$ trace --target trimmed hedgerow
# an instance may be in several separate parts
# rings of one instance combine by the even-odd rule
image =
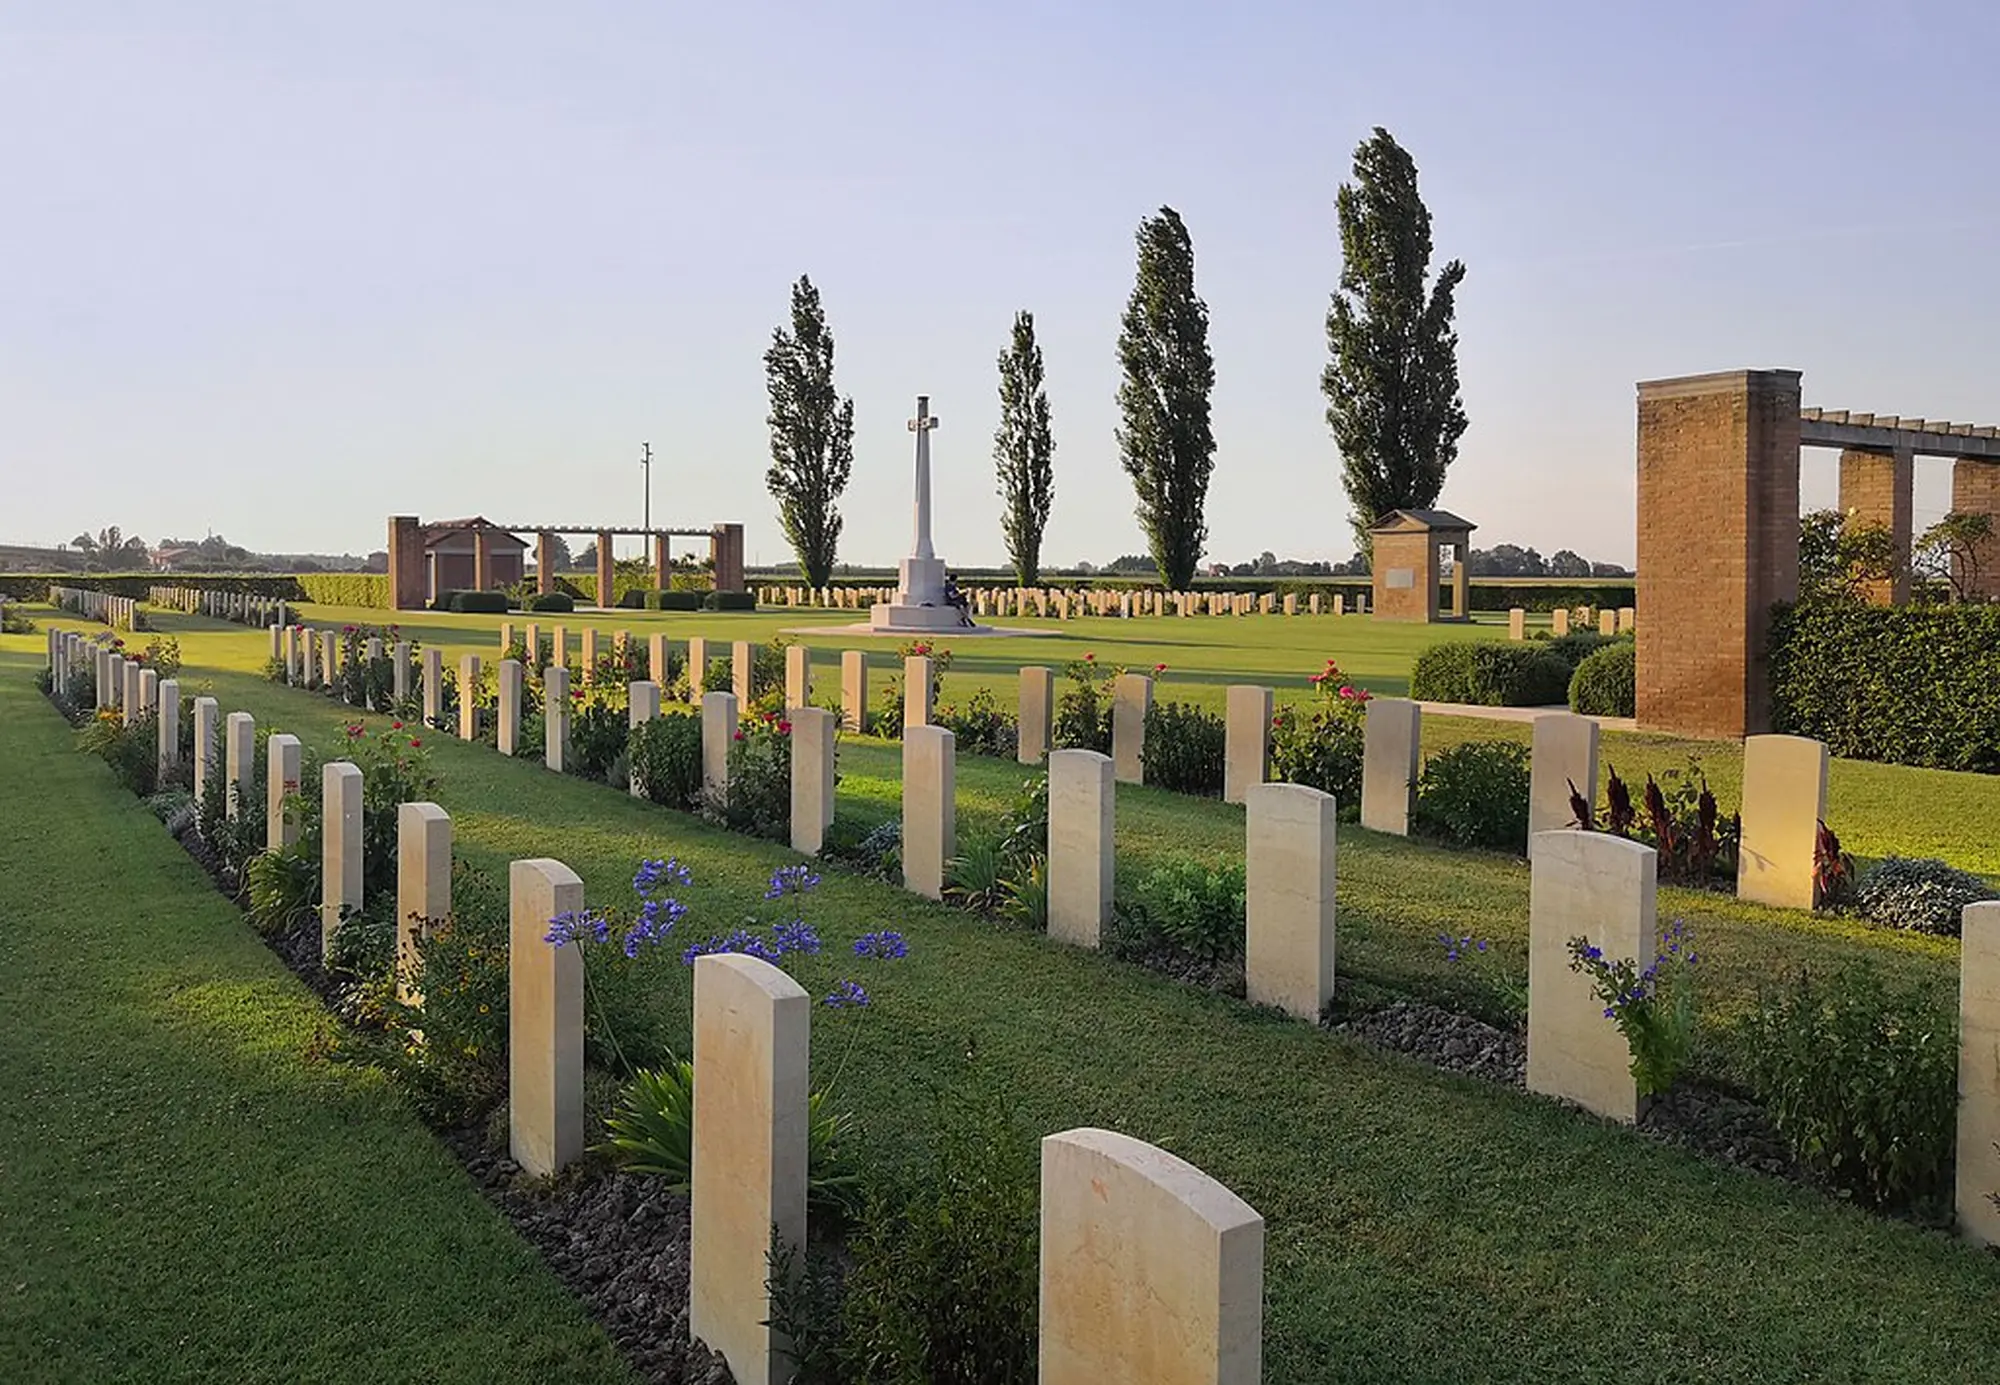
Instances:
[[[1957,770],[2000,773],[2000,604],[1939,606],[1877,607],[1824,599],[1778,608],[1768,645],[1773,729],[1822,740],[1838,756]]]
[[[746,591],[709,591],[701,602],[704,610],[729,612],[752,611],[756,610],[756,598],[754,593]]]
[[[295,579],[305,601],[318,604],[354,607],[388,608],[392,605],[388,576],[382,574],[352,573],[301,574]]]
[[[1863,874],[1855,886],[1854,902],[1866,918],[1877,925],[1944,936],[1961,936],[1963,909],[1969,904],[1994,900],[2000,896],[1979,877],[1935,859],[1887,857]]]
[[[1629,717],[1635,715],[1635,644],[1630,641],[1619,641],[1589,655],[1579,663],[1569,685],[1568,700],[1572,711],[1586,715]]]
[[[1545,706],[1565,702],[1571,671],[1561,658],[1535,646],[1463,642],[1436,644],[1419,655],[1411,671],[1410,697],[1422,701],[1501,706]]]
[[[504,613],[513,608],[508,593],[499,591],[449,590],[439,593],[433,603],[432,609],[461,613]]]
[[[528,596],[522,604],[525,611],[534,612],[569,613],[575,610],[575,599],[567,593],[559,591],[551,591]]]

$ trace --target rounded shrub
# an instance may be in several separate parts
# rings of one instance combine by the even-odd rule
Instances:
[[[1431,646],[1420,654],[1411,669],[1410,696],[1416,700],[1491,706],[1545,706],[1563,703],[1572,671],[1560,658],[1540,646],[1456,641]]]
[[[575,601],[569,594],[558,591],[529,595],[524,604],[524,609],[531,612],[549,612],[564,613],[573,612],[575,608]]]
[[[1577,629],[1560,636],[1543,634],[1533,641],[1533,647],[1559,657],[1572,671],[1591,655],[1628,637],[1608,636],[1592,629]]]
[[[2000,897],[1982,878],[1931,858],[1902,858],[1889,856],[1866,872],[1855,885],[1855,901],[1864,917],[1881,926],[1945,936],[1960,936],[1963,909],[1969,904],[1993,900]]]
[[[712,591],[707,593],[702,603],[703,609],[713,611],[754,611],[756,607],[756,598],[754,593],[746,591]]]
[[[512,609],[512,602],[504,591],[476,590],[453,591],[446,609],[456,613],[504,613]]]
[[[1460,845],[1526,853],[1531,762],[1528,747],[1511,740],[1467,741],[1428,757],[1419,779],[1415,821],[1418,829]]]
[[[1635,643],[1630,641],[1618,641],[1586,656],[1577,666],[1568,686],[1568,702],[1573,711],[1586,715],[1628,717],[1635,715]]]
[[[704,593],[698,590],[649,590],[642,595],[644,608],[650,610],[675,611],[695,611],[702,608]]]

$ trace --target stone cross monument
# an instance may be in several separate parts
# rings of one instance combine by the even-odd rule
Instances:
[[[929,413],[928,396],[917,396],[916,415],[906,426],[916,435],[914,497],[914,551],[899,564],[899,585],[893,602],[876,604],[871,611],[870,627],[885,633],[916,632],[945,632],[964,629],[958,608],[946,601],[945,563],[935,555],[932,542],[929,433],[937,427],[939,420]]]

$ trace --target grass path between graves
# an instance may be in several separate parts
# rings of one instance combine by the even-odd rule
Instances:
[[[1010,1092],[1028,1134],[1092,1125],[1118,1129],[1178,1152],[1241,1194],[1267,1218],[1265,1379],[1275,1385],[1497,1382],[1986,1382],[2000,1369],[2000,1261],[1941,1234],[1867,1215],[1804,1189],[1715,1165],[1535,1098],[1442,1073],[1123,965],[927,903],[882,883],[831,872],[809,908],[834,954],[805,965],[808,985],[836,977],[847,941],[871,928],[900,927],[911,937],[910,959],[880,974],[839,1091],[860,1117],[864,1156],[894,1163],[916,1157],[932,1131],[930,1091],[967,1078]],[[512,857],[554,855],[580,872],[592,902],[621,903],[638,857],[676,853],[697,872],[686,929],[701,937],[760,912],[763,879],[793,855],[492,751],[433,736],[440,800],[453,815],[461,854],[491,874]],[[1398,927],[1395,900],[1506,926],[1527,885],[1520,866],[1352,833],[1343,835],[1343,957]],[[191,671],[223,700],[332,752],[347,714],[330,702],[237,673]],[[1121,841],[1135,854],[1201,831],[1213,850],[1232,831],[1232,810],[1137,790],[1120,796]],[[858,743],[844,750],[843,807],[863,812],[892,794],[890,749]],[[688,1041],[688,974],[665,952],[643,955],[662,1025],[676,1047]],[[960,768],[969,817],[989,810],[1018,770],[969,758]],[[846,1037],[819,1011],[815,1075],[828,1078]]]
[[[14,639],[0,662],[0,1112],[0,1375],[10,1382],[333,1381],[629,1381],[612,1346],[529,1246],[514,1235],[378,1073],[307,1059],[323,1010],[260,943],[142,804],[115,785],[102,764],[75,751],[71,731],[31,686],[32,662]]]

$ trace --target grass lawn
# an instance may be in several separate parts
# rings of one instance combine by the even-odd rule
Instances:
[[[147,810],[114,783],[102,764],[77,754],[69,728],[33,689],[27,638],[8,638],[0,670],[0,1108],[0,1372],[9,1382],[326,1381],[624,1381],[631,1378],[612,1346],[527,1244],[517,1237],[376,1072],[307,1060],[310,1041],[327,1018]]]
[[[1776,1181],[1727,1169],[1533,1098],[1438,1072],[1048,940],[931,905],[883,884],[834,873],[809,903],[834,955],[867,929],[901,927],[911,938],[910,960],[882,975],[840,1086],[876,1159],[910,1159],[929,1139],[928,1092],[966,1073],[1009,1091],[1032,1134],[1089,1124],[1113,1127],[1181,1153],[1243,1195],[1267,1217],[1266,1379],[1278,1385],[1331,1381],[1988,1381],[2000,1362],[2000,1259]],[[580,872],[594,903],[622,902],[639,856],[676,853],[697,872],[688,931],[724,931],[759,908],[764,877],[793,856],[581,781],[435,736],[435,765],[463,854],[492,873],[516,856],[555,855]],[[1525,927],[1526,868],[1342,829],[1342,968],[1392,981],[1436,971],[1425,941],[1446,918],[1516,941]],[[186,640],[193,663],[228,663],[207,676],[223,703],[331,751],[347,712],[239,671],[262,662],[262,635],[242,632]],[[1713,921],[1721,987],[1762,948],[1847,949],[1945,973],[1950,945],[1828,933],[1824,925],[1731,905]],[[1128,870],[1168,852],[1228,853],[1241,827],[1237,809],[1150,792],[1121,790],[1120,839]],[[886,814],[895,800],[895,749],[857,741],[843,748],[842,809]],[[961,810],[969,823],[998,813],[1023,774],[1016,766],[967,758],[960,763]],[[649,955],[645,964],[668,1030],[685,1044],[689,980],[673,956]],[[845,1037],[821,1028],[814,1062],[826,1078]],[[809,984],[842,974],[831,956],[807,965]],[[4,677],[25,679],[29,665],[9,659]],[[1668,912],[1701,902],[1672,896]]]

